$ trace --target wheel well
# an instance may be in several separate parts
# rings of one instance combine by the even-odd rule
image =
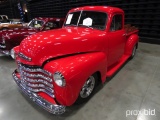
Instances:
[[[102,83],[101,77],[101,73],[98,71],[94,73],[97,74],[98,79],[97,83],[98,81],[98,85]]]
[[[138,49],[138,43],[136,43],[136,49]]]

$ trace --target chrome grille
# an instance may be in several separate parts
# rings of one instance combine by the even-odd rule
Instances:
[[[28,90],[32,92],[36,92],[35,93],[39,92],[43,92],[54,98],[53,82],[52,78],[52,74],[47,71],[46,71],[39,67],[33,66],[24,65],[19,63],[18,66],[18,67],[22,81],[23,87],[24,87]]]

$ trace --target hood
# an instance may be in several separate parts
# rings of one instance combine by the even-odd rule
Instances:
[[[103,31],[93,29],[89,28],[68,27],[67,27],[65,28],[63,28],[55,30],[46,31],[36,34],[35,34],[24,39],[21,43],[19,47],[19,50],[23,55],[28,57],[32,59],[30,63],[36,65],[41,65],[48,59],[57,57],[67,55],[79,53],[94,52],[98,51],[102,51],[103,48],[102,48],[105,32]],[[27,64],[29,64],[28,61]]]
[[[36,29],[30,28],[13,28],[15,29],[3,30],[2,33],[4,36],[8,37],[9,40],[11,36],[15,36],[26,35],[26,37],[30,35],[34,34],[38,32]]]
[[[10,42],[9,43],[13,41],[13,39],[15,43],[19,43],[19,41],[21,41],[26,37],[30,35],[34,34],[38,32],[38,30],[31,28],[13,28],[15,29],[4,30],[0,31],[0,43],[2,43],[3,39],[2,41],[2,37],[4,37],[6,42]]]
[[[19,29],[21,28],[17,29],[19,28],[15,29],[12,29],[0,31],[0,43],[5,44],[6,46],[5,50],[6,49],[9,50],[18,45],[19,45],[22,40],[28,36],[36,33],[37,31],[34,29],[25,28]]]

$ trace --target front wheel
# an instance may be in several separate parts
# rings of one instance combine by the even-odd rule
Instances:
[[[80,94],[79,92],[79,96],[76,102],[77,103],[79,104],[84,102],[88,100],[92,95],[94,91],[97,84],[98,78],[97,74],[94,74],[90,76],[86,81],[81,89]]]

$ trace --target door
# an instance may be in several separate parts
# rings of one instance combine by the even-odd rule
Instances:
[[[115,63],[121,58],[124,53],[125,42],[126,40],[125,31],[123,27],[123,15],[121,14],[117,14],[113,15],[111,24],[110,25],[110,30],[108,34],[109,41],[108,44],[109,44],[108,47],[109,47],[108,52],[108,67]]]

